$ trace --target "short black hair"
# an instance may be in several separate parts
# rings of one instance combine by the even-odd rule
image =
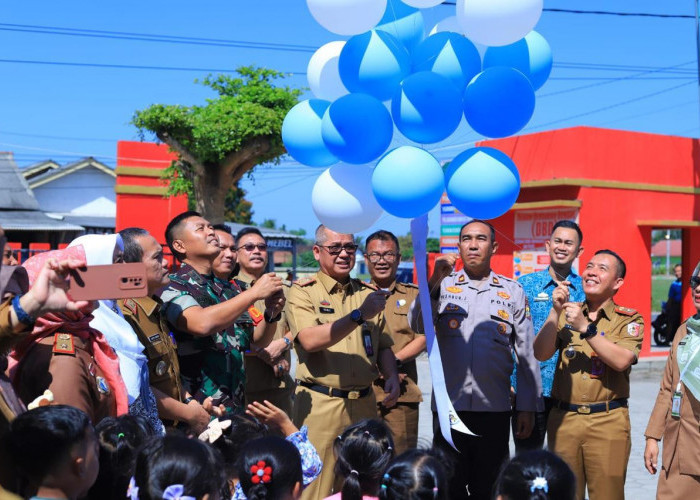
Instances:
[[[229,226],[224,223],[217,223],[219,224],[215,224],[212,226],[214,230],[217,230],[225,232],[231,235],[232,235],[232,232]]]
[[[266,242],[266,239],[258,228],[250,226],[248,226],[239,230],[237,234],[236,235],[236,241],[238,242],[244,236],[248,234],[255,234],[259,236],[265,240]]]
[[[579,245],[581,245],[583,240],[583,234],[578,224],[574,221],[564,219],[566,220],[561,220],[554,224],[552,231],[552,235],[556,229],[560,228],[564,228],[571,229],[575,230],[579,238]]]
[[[378,495],[380,500],[418,500],[428,498],[432,500],[445,500],[449,498],[448,481],[446,470],[449,459],[436,449],[432,450],[410,449],[394,459],[389,465],[383,477],[381,488]]]
[[[596,251],[594,255],[605,254],[610,255],[616,259],[617,263],[617,277],[624,279],[626,274],[626,265],[623,259],[615,252],[611,250],[607,249],[602,249],[597,251]]]
[[[149,232],[143,228],[133,227],[129,227],[118,232],[121,237],[124,245],[123,258],[124,262],[128,263],[141,262],[143,255],[143,250],[139,243],[135,239],[141,237],[148,236]]]
[[[87,430],[92,427],[90,420],[84,412],[74,407],[66,405],[48,405],[31,410],[17,416],[10,424],[8,433],[4,437],[4,447],[9,456],[11,456],[18,475],[25,478],[34,483],[39,484],[64,461],[68,458],[73,447],[85,440]]]
[[[365,241],[365,249],[367,248],[370,242],[374,240],[387,241],[392,241],[395,245],[398,253],[400,251],[400,247],[399,242],[396,236],[392,233],[388,231],[384,230],[378,230],[367,237]]]
[[[560,500],[573,500],[576,495],[576,477],[566,463],[556,455],[546,450],[532,450],[517,455],[502,468],[493,489],[494,493],[494,498],[500,495],[511,500],[555,499]]]
[[[494,226],[490,223],[484,220],[480,219],[472,219],[461,226],[459,234],[461,240],[461,234],[464,228],[474,223],[480,223],[485,225],[490,228],[491,242],[495,241],[496,233]]]
[[[184,221],[193,217],[201,217],[200,213],[196,211],[186,211],[174,217],[168,224],[165,231],[166,242],[174,257],[181,261],[184,259],[184,255],[176,251],[173,246],[173,243],[175,239],[175,233]]]

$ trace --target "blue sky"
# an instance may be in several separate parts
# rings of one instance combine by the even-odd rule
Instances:
[[[178,0],[99,2],[74,1],[3,2],[0,14],[0,149],[14,152],[20,167],[51,158],[62,163],[91,155],[114,167],[117,140],[137,140],[136,130],[128,123],[134,111],[155,103],[199,104],[213,94],[193,81],[213,70],[231,70],[242,65],[255,64],[294,74],[286,82],[295,87],[306,87],[304,72],[315,47],[342,38],[323,29],[310,16],[304,0],[243,0],[195,2]],[[535,114],[522,133],[585,125],[694,137],[700,136],[695,31],[694,19],[579,14],[545,11],[536,28],[550,42],[556,63],[549,81],[538,91]],[[253,181],[243,182],[254,207],[256,222],[271,217],[290,228],[304,227],[309,233],[317,224],[310,202],[311,188],[322,170],[288,162],[278,166],[258,168]],[[573,9],[641,13],[694,15],[694,3],[689,1],[545,0],[545,9]],[[481,138],[463,123],[451,138],[430,148],[441,159],[449,159]],[[427,30],[444,17],[454,14],[454,6],[442,5],[424,11]],[[372,229],[383,227],[405,235],[410,223],[385,214]],[[177,43],[154,42],[119,33],[180,37]],[[101,65],[190,68],[186,70],[141,69],[92,66]],[[439,234],[439,215],[436,209],[431,214],[431,234]],[[201,39],[243,42],[236,48]],[[77,31],[95,36],[63,35]],[[113,32],[109,37],[89,30]],[[260,49],[262,44],[275,49]],[[409,143],[399,139],[396,145]]]

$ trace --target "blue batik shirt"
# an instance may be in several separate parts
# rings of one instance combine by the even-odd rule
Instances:
[[[535,335],[540,331],[548,316],[552,306],[552,294],[557,285],[550,275],[548,266],[546,270],[521,276],[518,281],[522,286],[528,299]],[[540,362],[540,367],[543,391],[543,396],[550,397],[554,375],[558,359],[558,351],[550,359]],[[581,277],[572,270],[566,279],[571,283],[569,287],[571,302],[585,302]],[[517,392],[516,377],[516,370],[515,365],[511,380],[511,384]]]

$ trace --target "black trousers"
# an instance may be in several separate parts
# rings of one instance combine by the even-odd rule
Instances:
[[[516,455],[526,451],[543,449],[546,433],[548,416],[552,408],[552,398],[548,397],[544,397],[545,411],[535,413],[535,423],[531,435],[525,439],[519,439],[515,437],[516,430],[517,412],[514,410],[512,414],[512,429]]]
[[[453,463],[446,468],[450,477],[448,498],[452,500],[466,499],[475,500],[490,500],[492,489],[502,465],[509,457],[509,432],[511,412],[461,412],[457,414],[462,421],[476,436],[471,436],[457,432],[452,432],[453,441],[459,452],[457,452],[446,442],[441,433],[437,413],[433,412],[433,445],[444,453]]]

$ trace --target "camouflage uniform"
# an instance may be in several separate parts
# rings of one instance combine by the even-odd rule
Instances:
[[[200,275],[193,267],[183,263],[176,272],[170,275],[171,283],[161,294],[163,305],[162,311],[173,331],[177,346],[183,388],[201,402],[207,397],[212,397],[215,405],[223,404],[229,414],[242,414],[245,410],[245,375],[243,357],[245,351],[249,349],[250,342],[253,336],[254,323],[247,312],[236,318],[234,324],[225,329],[207,337],[198,337],[177,328],[177,320],[186,309],[193,306],[207,307],[221,303],[238,295],[242,291],[238,285],[225,282],[211,275]]]

